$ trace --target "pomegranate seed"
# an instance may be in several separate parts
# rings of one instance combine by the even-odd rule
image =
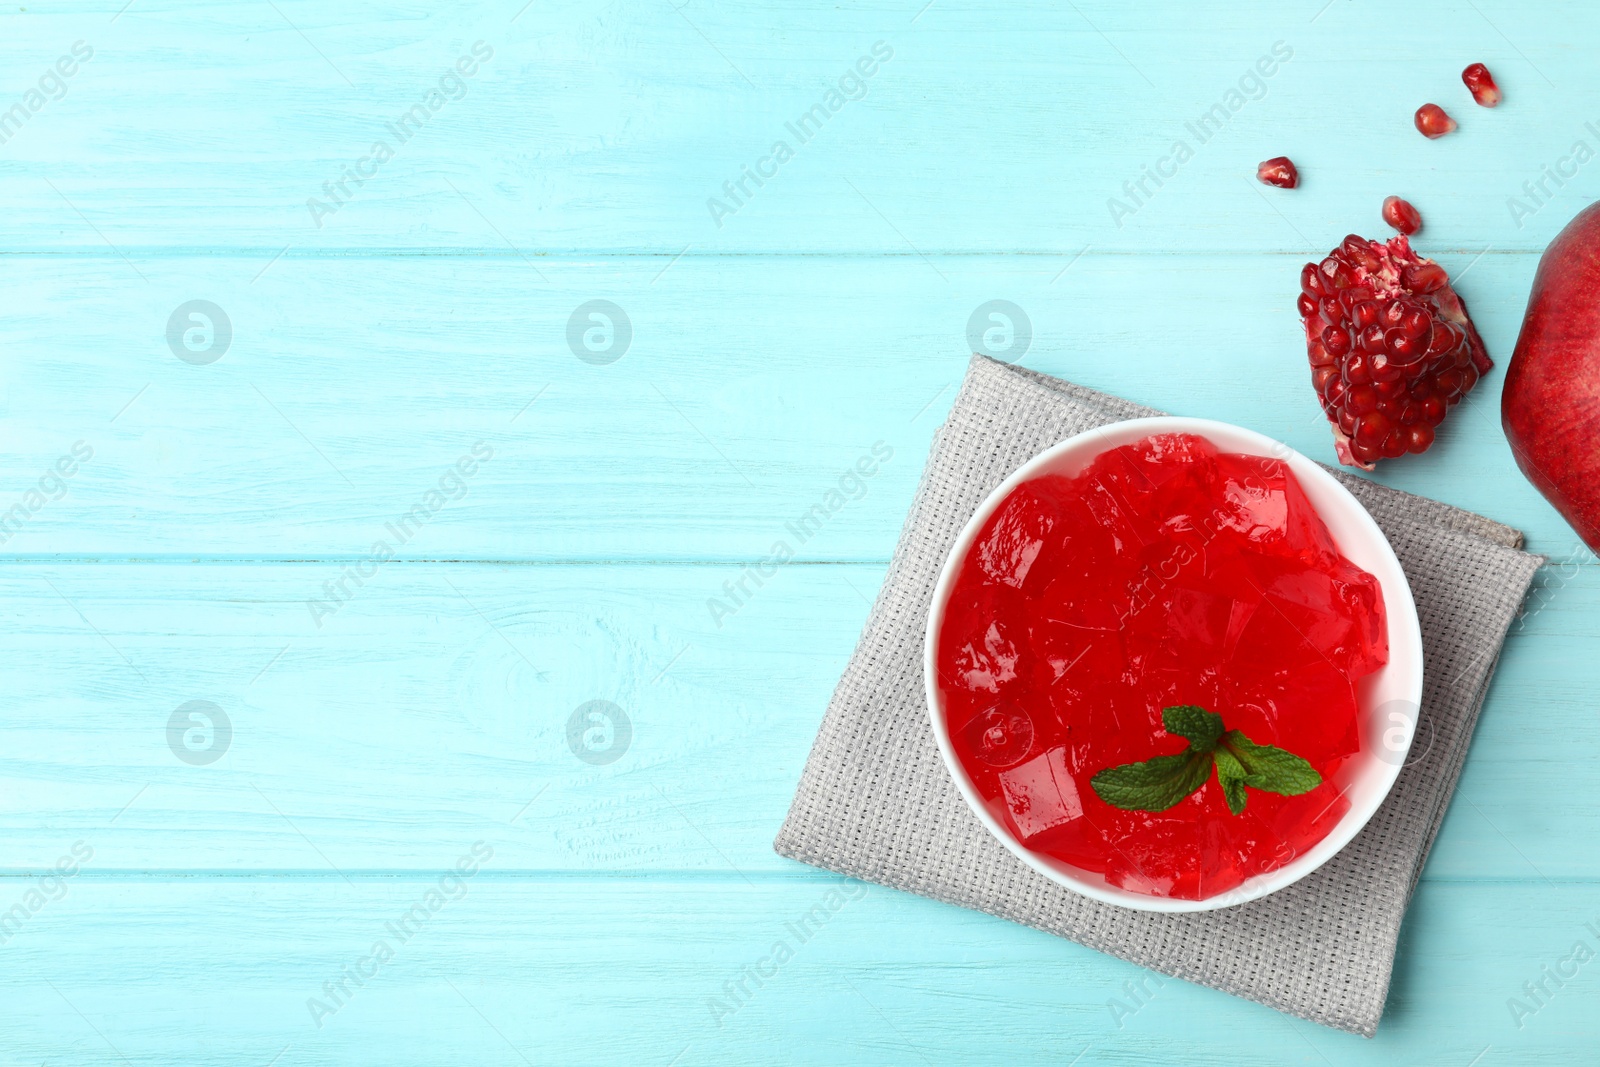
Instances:
[[[1425,450],[1434,441],[1434,428],[1492,365],[1443,267],[1414,253],[1404,234],[1381,243],[1351,235],[1320,262],[1304,266],[1297,303],[1306,332],[1307,350],[1319,403],[1333,427],[1337,454],[1341,462],[1371,469],[1377,460]]]
[[[1371,385],[1372,379],[1368,363],[1368,355],[1363,351],[1353,353],[1346,358],[1342,371],[1343,380],[1350,386]]]
[[[1425,348],[1432,330],[1432,318],[1421,306],[1413,304],[1405,311],[1398,326],[1408,339],[1421,340]]]
[[[1351,233],[1344,241],[1341,246],[1346,258],[1352,267],[1352,274],[1355,268],[1371,273],[1378,270],[1382,264],[1381,260],[1371,252],[1365,239]]]
[[[1445,286],[1448,281],[1448,275],[1442,267],[1431,261],[1425,261],[1420,264],[1406,267],[1402,275],[1402,283],[1404,287],[1418,293],[1432,293]]]
[[[1430,139],[1437,139],[1457,129],[1457,124],[1439,105],[1428,103],[1420,107],[1415,114],[1414,120],[1417,130]]]
[[[1370,373],[1374,383],[1379,385],[1391,382],[1399,382],[1402,378],[1404,370],[1386,351],[1381,350],[1370,353],[1369,358]]]
[[[1258,165],[1257,177],[1260,182],[1275,187],[1293,189],[1298,185],[1298,172],[1293,162],[1286,156],[1279,156],[1262,162]]]
[[[1399,328],[1394,328],[1386,333],[1386,345],[1390,356],[1395,363],[1403,367],[1410,366],[1422,359],[1425,354],[1426,345],[1406,336]]]
[[[1369,447],[1379,447],[1393,429],[1393,424],[1388,417],[1375,411],[1357,417],[1353,438],[1355,443]]]
[[[1385,222],[1399,232],[1408,236],[1416,233],[1422,227],[1422,220],[1419,212],[1407,201],[1397,196],[1391,195],[1384,199],[1382,206],[1382,216]]]
[[[1471,92],[1476,103],[1484,107],[1493,108],[1501,101],[1502,95],[1488,68],[1483,63],[1474,63],[1463,69],[1462,81]]]

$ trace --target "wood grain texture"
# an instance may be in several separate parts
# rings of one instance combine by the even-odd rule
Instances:
[[[813,872],[747,885],[739,881],[507,878],[495,873],[498,850],[473,878],[448,878],[474,841],[444,847],[425,870],[345,885],[336,879],[120,879],[83,871],[6,942],[7,1042],[19,1064],[49,1056],[80,1064],[171,1063],[176,1045],[184,1062],[199,1064],[441,1063],[463,1058],[492,1064],[739,1063],[1030,1063],[1231,1065],[1449,1063],[1571,1064],[1590,1027],[1592,962],[1517,1025],[1505,1003],[1581,943],[1597,945],[1594,886],[1520,886],[1526,913],[1507,923],[1504,884],[1425,885],[1412,909],[1385,1025],[1371,1041],[1317,1027],[988,916]],[[323,985],[344,982],[336,1000]]]
[[[770,846],[829,696],[875,595],[927,452],[969,355],[968,318],[994,298],[1022,306],[1033,330],[1023,364],[1164,409],[1248,425],[1328,460],[1292,306],[1298,267],[1352,230],[1377,235],[1382,196],[1406,195],[1427,219],[1417,244],[1449,267],[1503,370],[1540,248],[1595,192],[1596,162],[1557,183],[1545,171],[1600,141],[1592,43],[1600,17],[1580,0],[1392,10],[1355,0],[1177,4],[635,0],[447,5],[330,0],[199,6],[174,0],[67,0],[0,13],[7,74],[0,88],[0,344],[8,355],[0,408],[0,836],[0,1063],[535,1063],[1562,1064],[1588,1061],[1600,1035],[1587,968],[1536,1002],[1522,988],[1600,937],[1595,691],[1600,567],[1517,472],[1498,426],[1498,370],[1443,427],[1438,447],[1375,477],[1510,523],[1553,560],[1507,645],[1462,780],[1407,921],[1388,1011],[1375,1041],[1360,1042],[989,917],[825,875],[774,856]],[[719,625],[707,606],[879,441],[894,452],[777,576]],[[494,854],[319,1028],[307,1006],[478,842]],[[573,713],[593,699],[624,709],[632,738],[615,763],[584,763],[568,741]],[[575,310],[596,299],[622,307],[633,338],[614,363],[581,360],[567,337]],[[233,336],[214,363],[177,358],[168,318],[193,299],[221,306]],[[880,41],[891,54],[803,140],[789,129]],[[221,757],[200,762],[220,734],[168,729],[189,701],[214,702],[232,729]],[[1457,74],[1472,59],[1490,64],[1507,96],[1494,112],[1472,107]],[[1291,194],[1253,184],[1255,162],[1283,152],[1298,160],[1305,184]],[[1438,143],[1416,135],[1409,114],[1431,98],[1463,127]],[[780,140],[793,152],[762,184],[726,192]],[[842,898],[836,914],[801,944],[787,924]],[[795,954],[757,986],[748,976],[787,937]],[[78,843],[93,854],[65,881],[47,874]],[[1282,42],[1259,85],[1240,79]],[[474,73],[445,77],[482,40]],[[1219,102],[1218,133],[1189,128]],[[417,104],[414,132],[388,128]]]
[[[0,821],[14,868],[50,864],[64,835],[91,840],[102,866],[121,870],[350,871],[407,869],[461,840],[496,834],[501,868],[533,871],[793,873],[771,849],[823,710],[883,576],[881,565],[788,565],[733,614],[714,621],[706,602],[740,573],[731,565],[385,565],[318,627],[306,605],[342,567],[332,562],[285,564],[12,564],[0,578],[0,636],[15,653],[0,670],[14,712],[0,727],[0,766],[16,785],[0,797]],[[1584,651],[1600,636],[1600,568],[1547,569],[1505,649],[1460,787],[1426,878],[1600,879],[1600,856],[1572,844],[1600,835],[1600,813],[1569,798],[1600,793],[1600,735],[1590,698],[1600,671]],[[591,767],[573,756],[566,727],[577,707],[596,698],[615,702],[633,724],[630,745],[615,763]],[[197,767],[175,759],[165,731],[172,712],[193,699],[216,702],[232,724],[232,739],[217,762]]]
[[[95,450],[62,499],[44,505],[2,549],[11,555],[341,557],[362,554],[480,440],[496,453],[400,552],[411,559],[756,559],[879,440],[895,453],[814,539],[794,547],[804,559],[887,561],[935,430],[971,355],[966,324],[980,304],[999,297],[1020,305],[1033,327],[1023,364],[1166,410],[1250,425],[1329,463],[1332,441],[1312,391],[1293,300],[1302,259],[1293,255],[1090,255],[1074,263],[1019,257],[613,257],[526,263],[516,257],[178,257],[145,265],[146,285],[113,256],[0,259],[0,283],[16,296],[17,311],[0,325],[0,343],[22,354],[8,385],[14,499],[79,439]],[[1517,470],[1499,425],[1497,369],[1441,427],[1439,447],[1375,477],[1474,510],[1524,530],[1532,549],[1566,559],[1580,544]],[[1510,358],[1535,257],[1482,257],[1461,284],[1492,354]],[[234,327],[222,358],[200,367],[175,359],[163,335],[173,309],[196,297],[219,302]],[[605,366],[576,359],[566,340],[568,318],[592,298],[621,305],[634,331],[624,356]],[[1445,257],[1459,271],[1472,258]]]
[[[531,256],[547,251],[992,252],[1073,255],[1087,244],[1108,250],[1321,251],[1354,226],[1376,229],[1381,198],[1398,190],[1424,210],[1430,246],[1475,254],[1486,246],[1538,251],[1582,203],[1583,174],[1520,226],[1504,202],[1584,139],[1600,148],[1600,103],[1583,34],[1537,28],[1589,26],[1593,11],[1580,0],[1541,4],[1537,21],[1512,3],[1392,12],[1381,23],[1390,42],[1415,48],[1406,62],[1380,62],[1372,10],[1345,0],[1126,8],[1119,5],[878,0],[860,5],[662,2],[430,5],[296,0],[195,9],[179,0],[142,0],[112,23],[123,0],[83,0],[10,17],[18,93],[79,39],[96,50],[68,87],[5,145],[6,247],[86,249],[306,248],[522,249]],[[348,202],[318,226],[306,202],[360,160],[478,39],[495,51],[458,100],[445,102],[361,184],[347,184]],[[805,143],[787,129],[881,40],[892,50],[859,100],[844,99]],[[706,202],[767,156],[781,139],[795,154],[718,225]],[[1257,161],[1284,152],[1301,162],[1304,195],[1264,198],[1252,178]],[[1496,72],[1507,98],[1494,112],[1475,108],[1460,83],[1461,55],[1481,58]],[[1463,123],[1461,135],[1430,144],[1411,127],[1413,109],[1435,98]],[[1130,194],[1123,189],[1157,167],[1174,176]],[[1194,154],[1178,166],[1176,141]],[[1132,212],[1114,217],[1113,196]]]

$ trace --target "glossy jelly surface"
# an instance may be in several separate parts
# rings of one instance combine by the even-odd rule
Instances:
[[[1360,753],[1356,683],[1388,660],[1384,607],[1378,581],[1342,556],[1287,464],[1272,458],[1223,453],[1198,435],[1164,433],[1101,453],[1080,476],[1043,476],[1019,484],[997,507],[959,566],[937,640],[936,660],[953,752],[996,819],[1022,844],[1134,892],[1185,899],[1208,899],[1284,865],[1320,841],[1350,808],[1336,782],[1340,767]],[[1114,808],[1098,798],[1089,780],[1102,769],[1184,751],[1188,743],[1162,729],[1161,709],[1178,704],[1201,705],[1258,744],[1279,746],[1308,760],[1324,783],[1292,798],[1252,789],[1243,813],[1231,814],[1214,777],[1197,792],[1161,813]]]

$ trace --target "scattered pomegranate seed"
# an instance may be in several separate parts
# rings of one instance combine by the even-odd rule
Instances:
[[[1449,407],[1458,402],[1493,365],[1462,303],[1441,266],[1416,254],[1403,234],[1381,243],[1350,235],[1322,261],[1304,266],[1297,305],[1304,324],[1314,387],[1332,428],[1339,462],[1371,470],[1378,459],[1427,450]]]
[[[1488,68],[1483,63],[1473,63],[1464,69],[1462,76],[1463,82],[1471,92],[1476,103],[1485,107],[1493,108],[1501,101],[1502,95]]]
[[[1385,222],[1402,234],[1409,236],[1416,233],[1422,227],[1422,220],[1419,212],[1407,201],[1397,196],[1392,195],[1384,199],[1382,206],[1382,216]]]
[[[1438,104],[1426,103],[1415,112],[1415,125],[1419,132],[1430,139],[1437,139],[1457,129],[1457,124]]]
[[[1298,185],[1298,172],[1293,162],[1286,156],[1279,156],[1264,161],[1258,165],[1257,177],[1260,182],[1272,186],[1291,189]]]

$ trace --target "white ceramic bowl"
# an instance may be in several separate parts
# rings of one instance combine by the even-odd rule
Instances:
[[[1407,757],[1420,706],[1423,676],[1421,635],[1413,598],[1402,570],[1386,538],[1362,505],[1322,467],[1267,436],[1226,423],[1194,418],[1162,417],[1123,421],[1081,434],[1047,449],[1018,469],[988,496],[958,536],[935,588],[925,641],[924,676],[934,735],[949,771],[975,815],[995,837],[1024,862],[1053,881],[1094,899],[1134,909],[1161,912],[1204,911],[1249,902],[1292,884],[1327,862],[1362,829],[1387,795]],[[1362,751],[1332,779],[1351,804],[1341,821],[1314,847],[1278,869],[1250,878],[1234,890],[1203,900],[1179,900],[1132,892],[1109,884],[1103,877],[1027,849],[991,814],[956,757],[948,738],[943,697],[935,683],[937,640],[957,571],[987,519],[1019,483],[1044,474],[1077,475],[1100,453],[1158,433],[1183,432],[1202,436],[1224,451],[1286,460],[1344,556],[1379,579],[1386,610],[1390,659],[1385,666],[1357,684]]]

